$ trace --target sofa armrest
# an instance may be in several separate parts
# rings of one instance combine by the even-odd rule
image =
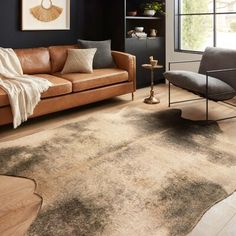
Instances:
[[[119,68],[127,71],[129,75],[129,81],[133,81],[134,85],[134,90],[136,90],[136,57],[133,55],[127,53],[115,51],[112,51],[112,55],[117,66]]]

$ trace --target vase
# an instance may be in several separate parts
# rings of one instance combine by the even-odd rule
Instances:
[[[150,37],[156,37],[157,35],[157,30],[155,29],[151,29],[150,32]]]
[[[156,12],[155,10],[144,10],[144,13],[142,13],[146,16],[154,16]]]

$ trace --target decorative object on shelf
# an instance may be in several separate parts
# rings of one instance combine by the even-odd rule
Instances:
[[[135,27],[135,31],[138,32],[143,32],[144,28],[145,27]]]
[[[155,29],[150,29],[150,37],[156,37],[157,35],[157,30]]]
[[[153,16],[157,13],[165,14],[164,13],[164,4],[160,2],[156,1],[151,1],[153,2],[147,2],[141,5],[141,9],[143,10],[143,15],[148,16]]]
[[[158,60],[154,60],[153,56],[151,56],[150,58],[149,56],[150,62],[150,64],[143,64],[142,67],[146,69],[151,70],[151,85],[150,96],[144,99],[144,103],[149,104],[156,104],[160,103],[160,99],[155,97],[154,92],[154,70],[157,69],[162,69],[163,67],[162,65],[158,65]]]
[[[147,34],[144,32],[138,32],[134,30],[131,30],[127,32],[128,37],[133,38],[138,38],[142,39],[143,38],[147,38]]]
[[[148,16],[153,16],[157,13],[156,12],[155,10],[151,10],[150,8],[150,10],[146,9],[146,11],[145,9],[143,15]]]
[[[135,34],[137,38],[147,38],[147,34],[144,32],[136,32]]]
[[[136,16],[137,15],[137,11],[129,11],[128,13],[127,11],[127,16]]]
[[[22,0],[22,30],[70,30],[70,0],[60,1],[62,0],[41,0],[39,5],[39,0],[32,0],[30,1],[26,0]]]

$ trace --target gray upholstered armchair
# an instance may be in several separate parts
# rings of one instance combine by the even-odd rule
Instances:
[[[198,62],[195,61],[169,62],[169,71],[164,73],[165,79],[167,79],[169,84],[169,105],[178,103],[185,102],[202,99],[206,99],[206,119],[208,122],[209,106],[209,99],[217,102],[219,101],[235,106],[234,104],[227,102],[227,100],[232,99],[236,94],[236,50],[225,49],[212,47],[208,47],[203,54],[202,59],[199,61],[200,65],[198,73],[187,71],[183,71],[179,70],[171,71],[170,68],[172,64],[183,63],[187,63]],[[200,98],[188,100],[171,102],[170,96],[171,94],[171,84],[199,95]],[[236,116],[219,119],[221,120],[233,118],[236,118]]]

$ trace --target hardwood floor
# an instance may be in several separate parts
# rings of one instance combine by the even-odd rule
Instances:
[[[114,109],[119,109],[119,107],[124,107],[131,103],[133,106],[142,107],[153,110],[160,110],[168,109],[167,102],[167,85],[163,84],[155,86],[155,91],[161,102],[160,104],[152,105],[143,104],[143,99],[149,95],[150,88],[139,89],[135,94],[135,97],[133,102],[131,94],[124,95],[119,97],[73,109],[41,117],[28,121],[20,127],[15,130],[13,130],[11,125],[0,127],[0,142],[11,140],[45,130],[57,127],[75,120],[78,116],[82,116],[88,113],[94,113]],[[203,99],[198,101],[173,105],[170,107],[173,108],[182,109],[182,117],[187,119],[198,120],[205,118],[205,103]],[[216,103],[212,101],[209,104],[209,110],[210,112],[209,119],[219,119],[228,116],[236,115],[236,109],[222,103]],[[172,101],[176,101],[181,100],[198,97],[193,94],[181,89],[172,86],[171,93],[171,97]],[[229,135],[236,138],[236,133],[234,130],[236,119],[218,122],[221,128]],[[236,99],[232,101],[236,106]]]
[[[5,236],[23,236],[31,224],[35,219],[41,207],[42,201],[41,197],[35,194],[34,195],[35,185],[34,181],[28,179],[22,178],[4,176],[0,176],[0,204],[1,202],[0,209],[0,235]]]
[[[162,103],[155,105],[148,105],[143,103],[143,99],[149,95],[149,88],[141,89],[136,92],[134,101],[130,100],[132,99],[131,94],[126,95],[99,103],[89,105],[71,110],[58,113],[31,120],[26,123],[14,131],[11,126],[0,127],[0,142],[10,141],[25,136],[61,126],[61,125],[72,122],[80,116],[90,113],[95,115],[99,112],[106,111],[117,110],[128,105],[135,107],[145,107],[145,109],[156,110],[162,110],[169,109],[167,106],[167,86],[163,84],[155,87],[156,94],[160,99]],[[4,236],[7,235],[24,235],[24,234],[31,223],[37,215],[41,204],[41,198],[34,194],[34,181],[19,178],[0,176],[0,200],[1,204],[0,211],[0,235]],[[202,101],[198,101],[173,105],[171,109],[177,108],[182,110],[182,117],[188,119],[197,120],[205,118],[205,104],[203,99]],[[236,115],[236,109],[220,103],[210,102],[210,119],[218,119],[224,116],[229,116]],[[219,126],[229,139],[236,139],[236,119],[219,122]],[[195,97],[195,95],[180,89],[173,87],[171,93],[171,97],[176,101]],[[221,218],[227,217],[227,211],[223,214],[221,210]],[[234,102],[236,105],[236,99]]]

